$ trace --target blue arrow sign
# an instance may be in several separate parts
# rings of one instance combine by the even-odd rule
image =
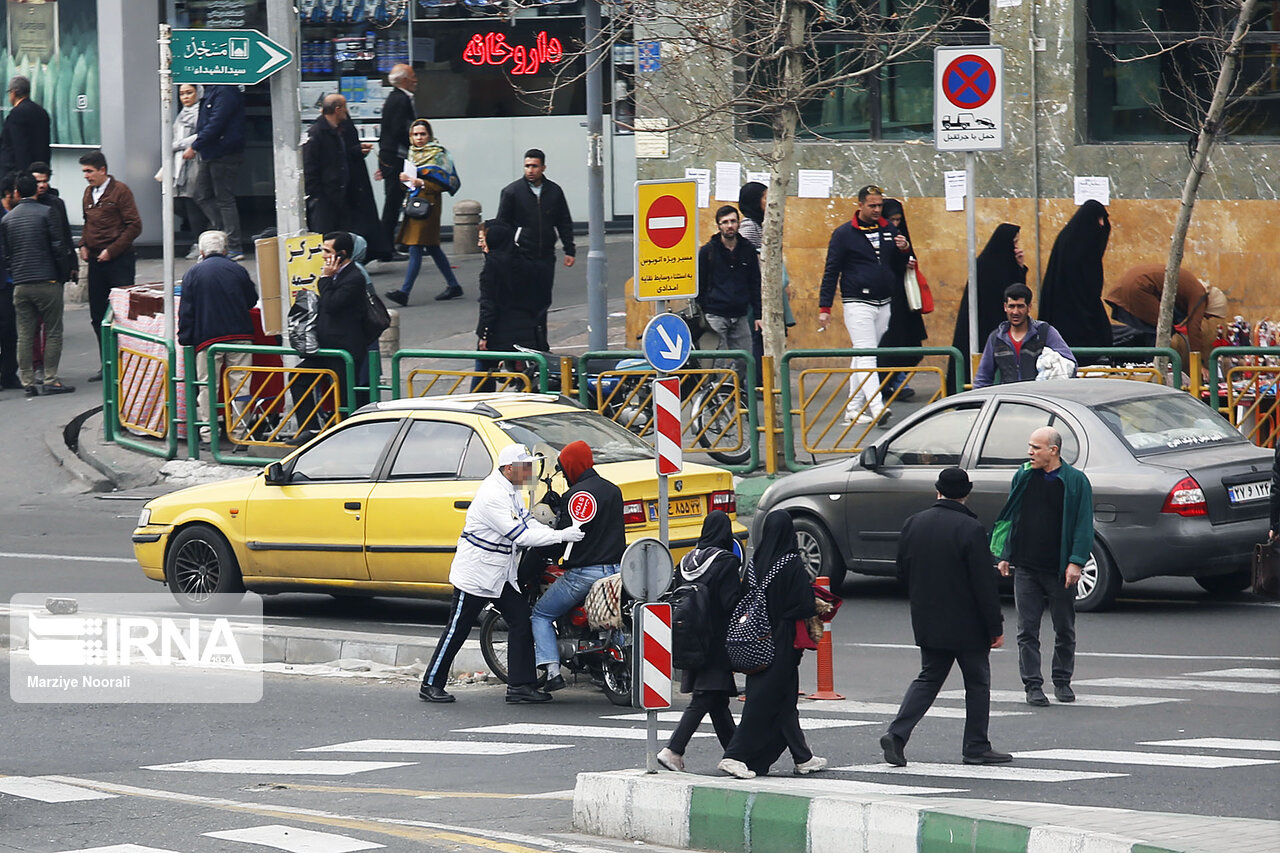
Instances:
[[[680,369],[687,361],[692,350],[692,334],[686,322],[677,314],[664,313],[656,316],[648,323],[642,336],[642,346],[645,358],[658,372],[670,372]]]

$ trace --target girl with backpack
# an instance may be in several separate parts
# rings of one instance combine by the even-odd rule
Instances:
[[[705,663],[699,669],[682,669],[680,691],[692,694],[692,698],[665,748],[658,753],[657,762],[670,771],[684,771],[684,749],[706,715],[710,715],[714,729],[722,747],[727,747],[734,735],[736,726],[729,708],[730,699],[739,694],[724,644],[728,620],[743,593],[739,573],[741,563],[735,552],[731,519],[725,512],[717,510],[706,516],[697,546],[682,558],[674,586],[693,583],[705,585],[707,617],[703,628],[708,638]]]
[[[800,561],[794,525],[789,513],[777,509],[766,516],[760,537],[746,571],[747,591],[738,612],[754,597],[767,607],[772,652],[767,666],[746,676],[746,699],[740,723],[718,766],[720,770],[743,780],[766,774],[786,749],[790,749],[797,773],[802,775],[826,769],[827,759],[813,755],[801,730],[798,713],[799,665],[803,651],[796,648],[796,622],[816,615],[815,596],[809,575]]]

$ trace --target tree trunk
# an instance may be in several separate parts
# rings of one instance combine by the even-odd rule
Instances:
[[[1201,182],[1225,111],[1227,99],[1235,80],[1242,42],[1248,31],[1248,25],[1256,6],[1256,0],[1243,0],[1232,37],[1227,47],[1209,108],[1201,124],[1193,157],[1183,190],[1180,209],[1174,226],[1166,268],[1157,327],[1156,344],[1162,348],[1170,345],[1178,277],[1185,249],[1185,242]],[[1174,377],[1174,382],[1180,382],[1180,377]]]

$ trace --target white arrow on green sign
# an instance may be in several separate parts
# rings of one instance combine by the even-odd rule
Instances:
[[[253,85],[261,81],[283,68],[294,59],[289,50],[254,29],[174,29],[172,33],[170,49],[172,78],[174,83]]]

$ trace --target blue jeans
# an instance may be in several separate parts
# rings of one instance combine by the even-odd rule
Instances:
[[[592,585],[598,580],[618,572],[620,566],[613,564],[580,567],[568,570],[557,580],[537,602],[532,612],[532,625],[535,648],[535,666],[559,662],[556,633],[553,622],[584,601]]]
[[[444,278],[449,289],[461,289],[447,257],[440,245],[412,245],[408,247],[409,253],[409,259],[404,282],[400,290],[407,295],[413,287],[421,267],[424,253],[430,255]]]

